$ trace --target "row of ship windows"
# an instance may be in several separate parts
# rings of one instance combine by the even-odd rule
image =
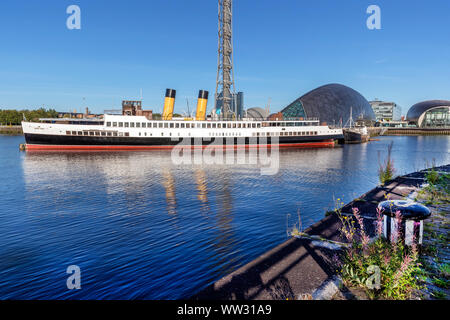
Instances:
[[[128,137],[130,133],[126,132],[108,131],[66,131],[66,135],[88,136],[123,136]]]
[[[133,122],[106,122],[106,127],[119,127],[142,128],[214,128],[260,128],[262,123],[199,123],[187,123],[161,122],[157,123]]]
[[[254,137],[277,136],[301,136],[318,135],[318,132],[314,131],[315,132],[308,132],[304,131],[304,132],[263,132],[253,132],[252,135]],[[210,131],[209,136],[241,136],[241,133],[217,133],[211,132]]]
[[[66,131],[66,135],[85,136],[122,136],[129,137],[129,132],[105,131]],[[303,136],[316,135],[319,133],[315,131],[313,132],[270,132],[254,133],[251,135],[255,137],[276,136]],[[241,136],[243,133],[233,132],[228,132],[220,133],[210,132],[208,136]],[[139,132],[139,136],[143,136],[141,132]],[[147,132],[144,132],[144,136],[147,136]],[[161,133],[161,136],[164,136],[164,133]],[[172,133],[169,133],[169,136],[172,136]],[[151,132],[148,136],[152,136]],[[177,134],[180,136],[180,133]],[[189,136],[191,135],[189,132]]]
[[[233,123],[234,122],[226,123],[188,123],[180,122],[182,123],[172,122],[155,122],[151,123],[141,122],[106,122],[106,127],[119,127],[142,128],[205,128],[209,129],[222,128],[260,128],[262,123]],[[307,126],[311,126],[318,125],[318,123],[289,122],[286,123],[282,122],[277,122],[269,123],[263,122],[262,127],[274,127]]]
[[[301,136],[318,135],[318,132],[314,131],[315,132],[309,132],[303,131],[305,132],[267,132],[267,135],[265,132],[259,133],[253,133],[253,136],[295,136]]]

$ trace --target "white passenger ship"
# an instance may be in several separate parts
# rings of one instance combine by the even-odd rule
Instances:
[[[233,121],[205,120],[206,102],[201,97],[205,98],[205,91],[200,91],[196,120],[189,119],[172,120],[173,108],[174,90],[166,93],[166,100],[162,119],[172,119],[168,120],[149,120],[148,116],[138,115],[143,113],[139,104],[136,108],[126,108],[123,103],[122,115],[105,114],[103,119],[76,119],[70,118],[42,119],[38,122],[23,121],[22,126],[26,142],[26,150],[103,150],[116,149],[127,150],[150,149],[163,149],[172,148],[182,142],[184,146],[190,147],[221,146],[253,147],[263,145],[271,145],[275,144],[280,147],[333,147],[336,139],[343,139],[342,129],[321,125],[318,119],[300,120],[245,120]]]

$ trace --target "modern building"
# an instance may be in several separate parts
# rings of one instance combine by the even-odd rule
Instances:
[[[354,121],[361,120],[368,122],[375,121],[375,115],[368,101],[359,93],[353,89],[340,84],[329,84],[320,87],[309,92],[294,101],[281,111],[285,119],[292,118],[318,118],[321,122],[325,122],[329,125],[344,126],[348,121],[351,115]]]
[[[258,107],[253,107],[255,108],[250,108],[245,111],[245,113],[244,118],[258,120],[267,120],[268,116],[269,118],[269,113],[267,109],[260,108]]]
[[[407,114],[407,121],[418,126],[422,128],[431,128],[450,127],[450,101],[442,100],[431,100],[418,103],[412,106],[409,110]]]
[[[408,121],[381,121],[383,122],[379,122],[375,123],[375,127],[396,128],[416,127],[414,126],[409,125]]]
[[[231,93],[231,99],[232,97],[230,110],[233,118],[241,119],[245,116],[244,113],[244,94],[243,92],[239,92],[237,93]],[[222,93],[220,93],[217,100],[215,113],[218,115],[223,114],[223,104]]]
[[[377,100],[371,101],[369,102],[375,114],[376,118],[376,120],[380,122],[387,121],[400,121],[401,119],[401,114],[402,112],[401,107],[396,104],[397,103],[391,102],[382,101],[375,99]]]
[[[237,115],[239,119],[243,118],[244,114],[244,96],[243,92],[238,92],[237,94],[233,94],[232,111]]]

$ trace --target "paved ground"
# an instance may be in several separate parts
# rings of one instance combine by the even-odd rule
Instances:
[[[335,251],[315,246],[313,240],[292,238],[227,276],[218,281],[192,298],[197,299],[211,299],[240,300],[259,299],[263,300],[296,299],[299,293],[310,293],[335,274],[335,270],[332,270],[332,258]]]

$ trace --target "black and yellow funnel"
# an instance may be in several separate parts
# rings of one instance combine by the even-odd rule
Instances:
[[[173,113],[174,109],[175,98],[176,94],[176,90],[172,89],[166,89],[166,93],[165,96],[163,113],[162,118],[164,120],[172,120]]]
[[[199,120],[201,121],[205,120],[207,106],[208,98],[208,91],[203,90],[199,90],[198,100],[196,114],[195,120]]]

